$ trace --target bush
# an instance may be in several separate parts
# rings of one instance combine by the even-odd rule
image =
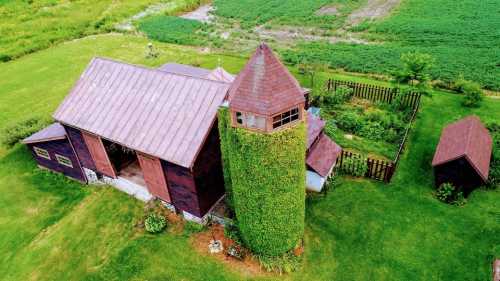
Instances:
[[[487,125],[488,130],[489,130],[493,140],[493,153],[490,166],[490,171],[489,175],[488,186],[492,188],[497,188],[500,184],[500,124],[496,123],[491,123]]]
[[[336,125],[341,129],[348,132],[353,133],[355,133],[359,131],[363,125],[363,121],[357,113],[348,111],[346,112],[342,112],[338,117],[336,121]]]
[[[345,86],[341,86],[336,89],[335,94],[330,97],[328,101],[329,103],[334,105],[337,104],[341,104],[348,101],[352,98],[353,94],[353,89],[349,87]]]
[[[480,85],[474,82],[466,81],[464,82],[462,82],[462,83],[459,87],[460,92],[464,94],[464,99],[463,97],[462,105],[466,107],[478,107],[480,104],[483,98],[483,92]]]
[[[358,135],[373,140],[379,140],[383,139],[385,135],[385,131],[383,126],[378,122],[368,122],[363,125],[359,131]]]
[[[445,203],[452,204],[460,206],[464,205],[466,201],[462,192],[458,191],[458,189],[450,183],[444,183],[437,189],[436,196],[440,201],[441,201]]]
[[[184,224],[183,233],[185,236],[189,236],[193,234],[203,232],[206,228],[206,226],[202,224],[197,223],[190,221],[188,221]]]
[[[24,120],[6,127],[0,132],[0,143],[7,147],[11,147],[25,138],[26,138],[47,126],[51,123],[51,119],[40,117],[31,117],[31,118]]]
[[[295,272],[300,268],[301,264],[301,258],[296,256],[291,253],[287,253],[283,255],[276,257],[259,256],[259,261],[261,265],[266,271],[271,272],[275,272],[280,274],[287,273]]]
[[[294,127],[269,134],[255,133],[244,129],[234,128],[230,126],[228,109],[220,109],[219,114],[220,129],[224,139],[221,143],[228,164],[232,188],[232,199],[237,223],[243,244],[257,254],[268,256],[279,256],[293,248],[302,237],[304,230],[305,206],[305,176],[306,124],[301,123]]]
[[[362,156],[360,157],[356,157],[352,156],[354,157],[347,157],[343,158],[342,165],[340,171],[344,174],[351,175],[357,177],[364,177],[368,170],[368,167],[367,158]]]
[[[145,228],[147,232],[152,233],[160,233],[166,227],[167,223],[165,217],[162,216],[157,214],[152,213],[148,215],[145,221]]]

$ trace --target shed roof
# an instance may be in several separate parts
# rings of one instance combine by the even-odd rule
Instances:
[[[326,177],[330,171],[331,171],[335,164],[342,151],[341,147],[324,134],[322,134],[319,138],[318,142],[315,143],[308,155],[306,161],[307,165],[314,171],[323,177]]]
[[[308,137],[307,149],[308,148],[309,149],[317,138],[325,126],[326,122],[319,117],[320,116],[315,116],[315,115],[308,111],[307,114]]]
[[[218,108],[222,103],[229,87],[227,83],[151,69],[100,58],[94,58],[71,91],[54,114],[54,118],[62,123],[87,131],[130,148],[165,160],[181,166],[191,168],[215,120]]]
[[[64,128],[61,124],[57,123],[54,123],[37,132],[22,141],[25,144],[42,142],[56,140],[65,139],[67,135],[66,136],[66,132]]]
[[[463,157],[467,159],[483,180],[487,181],[489,172],[489,168],[492,150],[492,139],[488,131],[477,116],[469,116],[445,127],[443,131],[432,162],[432,166],[437,166],[457,159]]]
[[[266,44],[262,44],[258,48],[244,68],[239,74],[232,85],[229,91],[228,98],[230,103],[229,106],[235,110],[239,110],[267,116],[271,116],[295,105],[305,102],[304,92],[295,78],[294,78]]]

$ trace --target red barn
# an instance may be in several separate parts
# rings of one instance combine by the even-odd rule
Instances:
[[[221,68],[211,70],[170,63],[156,69],[152,69],[101,58],[94,58],[52,117],[58,122],[25,140],[32,150],[39,165],[61,173],[84,182],[108,183],[144,201],[157,197],[190,219],[201,221],[225,194],[217,120],[218,109],[232,100],[229,92],[241,90],[239,80]],[[311,116],[309,123],[315,124],[309,131],[310,137],[308,147],[313,155],[307,159],[312,173],[324,179],[330,175],[339,150],[323,133],[324,124]],[[249,67],[265,80],[270,92],[260,98],[267,101],[275,89],[298,88],[298,82],[290,75],[281,80],[276,77],[268,77],[261,69],[284,67],[267,46],[263,46],[272,65],[262,68],[259,61],[250,60]],[[56,154],[68,158],[60,161]],[[306,113],[301,105],[299,115]],[[247,113],[249,108],[240,108]],[[280,96],[281,100],[288,96]]]
[[[467,194],[474,188],[483,185],[487,182],[492,151],[492,139],[488,131],[477,116],[470,116],[453,123],[444,128],[441,138],[436,150],[432,164],[434,168],[436,187],[444,183],[451,183],[462,190]]]

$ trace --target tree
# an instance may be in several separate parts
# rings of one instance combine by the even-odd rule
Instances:
[[[299,73],[303,74],[304,75],[308,75],[310,78],[311,83],[310,84],[312,89],[314,89],[315,82],[315,78],[317,73],[325,70],[328,69],[328,65],[324,63],[318,62],[312,62],[304,60],[303,62],[298,65]]]
[[[430,83],[431,79],[430,71],[435,61],[431,55],[422,53],[415,52],[412,52],[401,55],[402,69],[396,73],[396,78],[397,82],[402,83],[407,83],[414,88],[414,90],[426,95],[430,95],[432,87]]]

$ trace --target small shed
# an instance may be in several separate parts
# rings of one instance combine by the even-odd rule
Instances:
[[[75,153],[70,143],[65,130],[61,124],[57,123],[53,123],[53,124],[23,140],[23,143],[27,145],[31,152],[39,167],[45,169],[61,173],[68,177],[83,182],[87,182]]]
[[[483,185],[487,182],[492,151],[492,139],[488,131],[477,116],[469,116],[445,127],[443,131],[433,159],[432,165],[434,168],[436,187],[444,183],[451,183],[456,187],[460,188],[466,195],[474,188]]]

